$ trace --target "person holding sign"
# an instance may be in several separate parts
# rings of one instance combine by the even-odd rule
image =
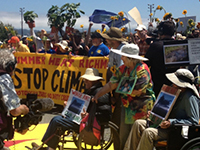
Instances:
[[[80,125],[74,122],[73,121],[70,117],[66,116],[67,117],[59,116],[55,116],[50,122],[46,132],[42,140],[42,142],[44,142],[47,140],[47,143],[44,144],[47,144],[49,148],[48,150],[55,150],[59,142],[59,137],[55,135],[56,136],[54,136],[48,140],[47,139],[54,134],[56,133],[58,127],[62,128],[61,129],[61,131],[60,135],[64,134],[65,131],[70,129],[76,132],[77,133],[79,133],[79,127]],[[97,69],[93,68],[87,68],[84,75],[83,75],[79,78],[82,78],[84,82],[85,86],[85,91],[84,93],[90,96],[93,96],[103,87],[101,81],[104,80],[103,78],[99,76],[99,73]],[[106,122],[110,120],[111,116],[111,111],[110,98],[109,94],[106,94],[98,98],[98,104],[95,106],[97,107],[95,117],[96,115],[97,120],[101,122]],[[83,113],[81,113],[82,118],[84,118],[88,113],[91,108],[91,103],[90,103],[86,113],[86,110],[85,109]],[[35,143],[32,143],[32,146],[34,147],[38,147],[40,146]],[[65,107],[67,105],[67,101],[65,101],[64,103]]]
[[[96,94],[92,100],[97,102],[97,99],[106,93],[113,91],[120,93],[121,100],[123,104],[122,108],[118,107],[114,109],[121,109],[120,114],[118,114],[118,118],[121,118],[119,129],[120,141],[120,149],[123,149],[125,143],[130,131],[133,124],[135,120],[140,119],[145,119],[148,111],[153,106],[154,98],[155,98],[154,93],[152,89],[153,84],[152,83],[150,72],[146,64],[141,61],[145,61],[149,59],[139,56],[139,47],[134,44],[127,44],[122,47],[121,51],[112,49],[110,50],[114,53],[121,55],[121,58],[124,64],[118,68],[113,72],[115,74],[111,78],[109,82]],[[126,87],[131,86],[130,90],[123,91],[121,89]],[[128,80],[128,86],[126,84]],[[118,143],[114,143],[114,145]]]
[[[186,69],[179,69],[174,73],[170,73],[166,74],[166,77],[173,83],[172,86],[173,87],[181,89],[181,92],[178,97],[167,120],[162,121],[159,127],[157,128],[151,128],[153,127],[146,128],[147,124],[147,121],[145,120],[140,119],[135,122],[133,126],[129,136],[129,140],[127,140],[124,150],[152,150],[154,145],[153,146],[153,141],[156,140],[162,140],[167,139],[167,138],[169,131],[169,127],[175,124],[192,125],[197,125],[199,122],[199,107],[198,103],[199,99],[199,94],[194,84],[194,77],[192,73],[188,70]],[[148,115],[148,117],[150,113],[149,111]]]

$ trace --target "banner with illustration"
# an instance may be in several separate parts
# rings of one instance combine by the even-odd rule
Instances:
[[[26,98],[27,93],[33,93],[38,94],[38,98],[43,98],[48,97],[54,100],[55,104],[63,104],[63,101],[67,100],[69,96],[71,89],[74,89],[78,91],[83,92],[84,90],[84,86],[83,81],[78,78],[85,73],[86,68],[94,68],[98,69],[101,76],[106,79],[107,66],[108,62],[108,58],[104,57],[70,57],[67,55],[46,54],[26,53],[19,52],[14,54],[16,58],[18,63],[13,78],[14,83],[17,93],[20,98]],[[105,84],[105,81],[102,83]]]

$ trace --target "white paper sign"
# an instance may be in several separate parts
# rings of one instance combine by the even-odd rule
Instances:
[[[84,107],[86,111],[88,107],[90,102],[91,96],[90,96],[86,94],[84,94],[73,89],[71,89],[70,95],[68,99],[67,104],[62,113],[62,114],[65,118],[66,116],[71,118],[73,122],[74,122],[78,124],[80,124],[81,120],[82,120],[81,116],[81,112],[83,112],[83,109]]]
[[[200,38],[195,38],[197,39],[190,39],[188,40],[188,44],[189,58],[190,64],[200,64]]]

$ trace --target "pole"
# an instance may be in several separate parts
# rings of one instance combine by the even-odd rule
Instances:
[[[150,9],[150,16],[149,14],[150,18],[150,22],[152,22],[152,18],[151,14],[154,7],[154,4],[148,4],[148,9]]]
[[[24,6],[23,8],[20,8],[21,16],[21,36],[23,36],[23,13],[25,10]]]

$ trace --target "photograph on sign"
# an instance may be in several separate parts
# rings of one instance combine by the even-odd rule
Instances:
[[[163,120],[167,120],[170,113],[180,93],[180,89],[179,89],[165,85],[164,84],[161,90],[153,107],[151,111],[150,115],[148,119],[150,122],[149,126],[152,127],[158,127]]]
[[[164,61],[165,65],[183,64],[189,64],[188,46],[188,44],[186,43],[183,43],[181,44],[164,45],[163,47],[164,57]]]

